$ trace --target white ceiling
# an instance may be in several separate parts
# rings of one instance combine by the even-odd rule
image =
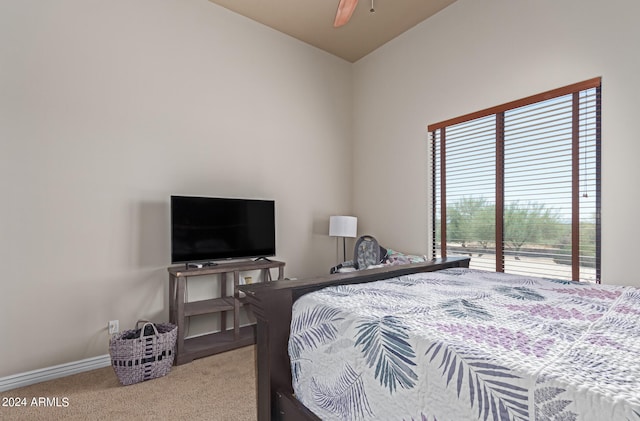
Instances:
[[[333,24],[339,0],[208,0],[219,5],[351,62],[356,61],[387,42],[453,3],[456,0],[373,0],[374,13],[370,12],[372,0],[360,0],[349,23],[339,28],[334,28]]]

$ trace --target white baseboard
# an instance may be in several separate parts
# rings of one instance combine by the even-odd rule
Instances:
[[[106,367],[111,365],[111,359],[109,354],[99,356],[78,361],[59,365],[0,378],[0,393],[9,390],[63,377],[100,368]]]

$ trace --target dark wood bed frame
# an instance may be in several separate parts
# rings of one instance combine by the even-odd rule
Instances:
[[[329,286],[369,282],[421,272],[427,272],[456,267],[468,267],[470,259],[465,257],[450,257],[426,262],[377,268],[337,274],[314,278],[298,280],[286,280],[240,286],[239,289],[246,294],[244,301],[249,305],[257,320],[257,354],[256,358],[257,380],[257,417],[259,421],[278,420],[320,420],[293,396],[291,369],[288,351],[288,345],[293,303],[304,294]]]

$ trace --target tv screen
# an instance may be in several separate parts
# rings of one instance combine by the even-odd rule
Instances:
[[[179,196],[171,196],[171,263],[197,262],[236,258],[265,257],[275,255],[275,204],[273,200],[265,200],[222,198]]]

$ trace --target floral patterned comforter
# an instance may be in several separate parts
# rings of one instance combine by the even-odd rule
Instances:
[[[301,297],[294,305],[289,346],[295,396],[323,420],[420,420],[433,421],[498,420],[640,420],[640,288],[594,285],[457,268],[436,272],[417,274],[366,284],[330,287]]]

